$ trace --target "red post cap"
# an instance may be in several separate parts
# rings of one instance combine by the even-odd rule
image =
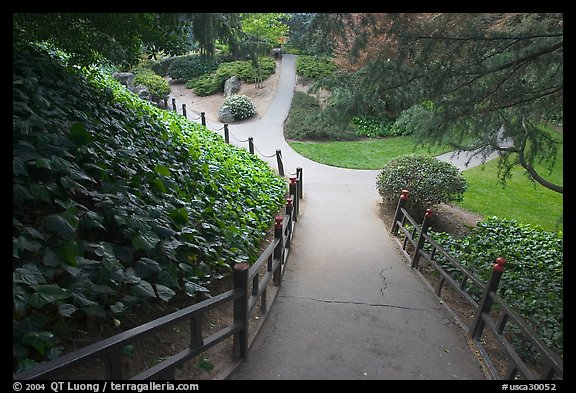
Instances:
[[[405,200],[407,200],[409,195],[409,191],[405,189],[404,188],[401,192],[401,194],[400,199]]]
[[[291,177],[290,178],[290,182],[291,184],[295,184],[297,179],[297,178],[293,176]]]
[[[287,206],[292,207],[293,201],[293,199],[292,198],[288,198],[286,199],[287,203]]]
[[[247,270],[249,267],[248,263],[244,262],[240,262],[242,263],[236,263],[234,266],[234,270],[241,270],[239,271]]]
[[[427,218],[428,217],[431,217],[433,213],[432,210],[433,209],[427,209],[425,214]]]
[[[283,218],[281,215],[279,215],[275,217],[275,224],[276,228],[278,228],[282,226]]]
[[[504,266],[506,262],[506,259],[502,257],[498,257],[496,260],[496,264],[493,266],[493,270],[501,272],[505,271],[504,270]]]

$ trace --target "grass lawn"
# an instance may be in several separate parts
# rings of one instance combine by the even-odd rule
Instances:
[[[393,158],[400,155],[412,153],[417,153],[434,156],[450,151],[450,148],[446,146],[424,146],[414,147],[414,141],[412,136],[404,136],[379,139],[366,139],[358,141],[305,142],[290,141],[289,144],[294,150],[303,156],[320,163],[332,166],[355,169],[380,169]]]
[[[563,195],[552,191],[530,180],[524,173],[524,169],[520,167],[513,168],[512,178],[508,180],[505,188],[496,183],[497,165],[497,160],[492,160],[484,165],[463,171],[464,176],[468,182],[469,188],[464,194],[464,199],[459,205],[466,209],[480,214],[485,217],[494,216],[516,220],[519,222],[542,226],[546,230],[551,231],[562,230],[562,221],[557,229],[556,227],[563,210]],[[550,175],[544,165],[535,165],[537,171],[545,178],[557,184],[563,184],[563,160],[562,147],[560,150],[557,162]]]

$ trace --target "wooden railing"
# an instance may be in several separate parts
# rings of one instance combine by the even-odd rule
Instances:
[[[464,267],[427,233],[429,229],[432,211],[428,208],[420,227],[405,209],[409,194],[408,190],[403,190],[398,202],[391,231],[394,234],[404,238],[400,243],[414,270],[419,268],[421,259],[425,260],[438,274],[440,278],[435,289],[436,296],[441,297],[443,288],[446,283],[455,291],[463,297],[474,312],[473,322],[468,327],[461,319],[457,320],[466,330],[486,364],[491,379],[563,379],[563,359],[545,344],[539,334],[532,329],[527,322],[514,311],[497,293],[500,281],[505,269],[506,260],[498,257],[494,263],[490,280],[486,283]],[[513,335],[530,344],[543,360],[535,365],[517,352],[510,340]],[[500,372],[486,348],[487,333],[494,338],[491,343],[499,348],[506,358],[507,368],[504,373]],[[412,256],[407,250],[412,248]],[[445,266],[438,262],[441,258]]]

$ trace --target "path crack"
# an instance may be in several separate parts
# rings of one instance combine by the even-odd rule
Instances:
[[[282,295],[278,295],[278,297],[287,298],[291,298],[302,299],[331,304],[344,304],[361,305],[373,307],[379,307],[394,308],[406,310],[425,311],[429,311],[426,309],[416,308],[386,304],[376,303],[371,303],[348,301],[334,300],[311,298],[313,297],[298,296]]]

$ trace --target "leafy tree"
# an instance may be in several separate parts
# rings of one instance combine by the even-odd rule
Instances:
[[[147,48],[153,58],[161,51],[171,55],[185,53],[189,49],[188,35],[189,23],[170,14],[136,13],[18,13],[13,15],[13,27],[14,41],[46,41],[69,53],[76,64],[87,65],[95,62],[103,57],[117,64],[131,65],[136,63],[143,49]]]
[[[329,36],[334,39],[324,45],[337,54],[336,61],[345,72],[333,78],[330,85],[333,92],[329,114],[334,120],[347,123],[355,116],[364,115],[396,116],[406,109],[427,102],[432,104],[431,116],[417,117],[411,127],[418,130],[420,142],[442,142],[447,140],[458,150],[476,150],[485,156],[497,150],[501,155],[499,179],[504,184],[513,166],[520,164],[534,181],[561,194],[564,186],[546,180],[545,175],[536,171],[533,165],[537,160],[545,160],[553,167],[559,141],[541,129],[548,123],[563,124],[563,14],[318,14],[311,24],[317,27],[312,37],[320,44]]]

